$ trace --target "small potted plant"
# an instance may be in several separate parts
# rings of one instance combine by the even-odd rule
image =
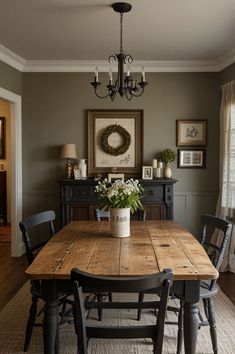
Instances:
[[[170,164],[171,162],[175,161],[176,157],[176,154],[172,149],[166,148],[159,154],[159,158],[163,163],[164,161],[164,169],[163,173],[165,178],[171,178],[172,176],[172,170]]]

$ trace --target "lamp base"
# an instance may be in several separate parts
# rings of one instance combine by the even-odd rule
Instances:
[[[72,177],[72,173],[73,167],[69,159],[67,159],[67,162],[65,168],[65,174],[66,172],[65,178],[67,179],[71,179]]]

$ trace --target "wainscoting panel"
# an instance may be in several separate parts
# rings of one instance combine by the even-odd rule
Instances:
[[[200,218],[201,214],[206,213],[211,214],[215,214],[216,205],[218,193],[216,192],[174,192],[174,220],[185,226],[190,232],[198,238],[200,237],[201,227],[200,222]]]

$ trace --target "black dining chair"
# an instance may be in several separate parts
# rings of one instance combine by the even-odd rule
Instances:
[[[19,223],[20,230],[21,230],[26,250],[26,255],[29,266],[33,261],[38,251],[47,243],[49,239],[55,235],[54,221],[55,219],[55,212],[52,210],[48,210],[28,217]],[[36,317],[38,316],[37,309],[38,299],[42,298],[41,297],[41,284],[40,280],[31,280],[31,288],[32,302],[30,307],[26,330],[24,345],[24,352],[28,351],[33,330],[34,327],[42,327],[42,323],[36,323]],[[37,240],[38,235],[37,235],[36,231],[41,224],[43,228],[43,232],[46,236],[42,242]],[[61,294],[61,301],[66,298],[65,294]],[[58,339],[57,337],[56,346],[58,345]],[[58,348],[55,348],[56,352]]]
[[[102,220],[110,220],[110,211],[108,210],[99,209],[95,209],[95,219],[100,222]]]
[[[95,219],[98,221],[105,220],[110,220],[110,212],[109,210],[95,209]],[[140,221],[146,221],[146,216],[147,214],[146,209],[138,209],[137,212],[137,219]]]
[[[168,269],[162,272],[146,276],[134,277],[109,277],[97,276],[83,272],[75,268],[71,272],[71,280],[73,281],[74,295],[74,318],[75,330],[77,337],[77,345],[79,354],[87,354],[88,340],[91,338],[114,338],[118,339],[127,338],[151,338],[153,341],[153,352],[156,354],[161,354],[163,345],[164,327],[165,317],[169,292],[173,279],[172,271]],[[88,325],[85,316],[85,310],[87,306],[98,307],[100,303],[94,303],[84,304],[83,288],[89,288],[93,291],[102,292],[112,292],[133,293],[144,292],[153,288],[161,288],[161,297],[159,301],[153,301],[141,303],[137,302],[123,302],[101,303],[102,307],[109,309],[130,309],[142,307],[147,308],[158,308],[158,316],[154,325],[128,326],[92,326]]]
[[[223,259],[226,246],[231,235],[232,225],[228,221],[208,214],[201,215],[202,232],[201,243],[205,249],[215,268],[219,271]],[[215,279],[211,281],[201,281],[200,290],[200,298],[203,302],[203,306],[206,319],[204,320],[200,311],[199,314],[199,328],[206,326],[210,326],[210,335],[214,354],[218,353],[217,339],[216,322],[213,298],[218,292],[219,288]],[[183,302],[181,302],[178,324],[178,337],[177,354],[181,353],[183,338]]]
[[[147,212],[145,208],[143,209],[138,209],[137,212],[138,219],[139,221],[143,221],[145,222],[146,220]]]
[[[110,211],[108,210],[99,209],[95,209],[95,216],[96,220],[100,222],[102,220],[106,220],[110,221]],[[112,302],[112,293],[108,292],[110,293],[104,294],[97,294],[97,301],[100,303],[102,303],[104,298],[106,298],[108,295],[109,301],[110,302]],[[100,307],[98,307],[98,320],[100,321],[102,320],[103,312],[102,308]]]

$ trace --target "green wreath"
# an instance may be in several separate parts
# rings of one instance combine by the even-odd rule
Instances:
[[[112,124],[114,125],[110,125],[105,129],[101,138],[101,142],[104,153],[105,152],[114,156],[122,155],[123,154],[129,149],[131,142],[131,136],[127,130],[121,126],[116,124]],[[113,133],[117,133],[121,136],[123,140],[123,144],[115,148],[109,145],[108,140],[109,136]]]

